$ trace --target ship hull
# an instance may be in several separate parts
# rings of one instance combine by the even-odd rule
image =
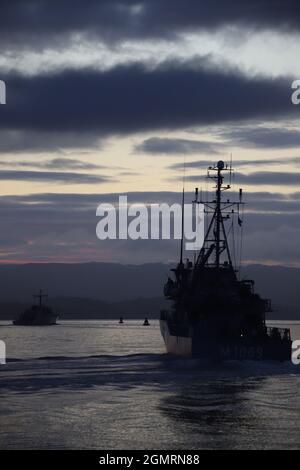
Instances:
[[[257,361],[266,360],[272,360],[285,361],[291,359],[291,341],[267,337],[257,338],[249,338],[215,339],[208,339],[203,335],[199,336],[199,329],[189,325],[172,325],[166,320],[160,319],[160,325],[161,333],[165,343],[167,353],[184,357],[192,357],[215,361],[238,360],[253,360]]]
[[[16,319],[13,322],[14,325],[27,326],[48,326],[55,325],[58,318],[58,316],[51,308],[47,307],[37,307],[35,306],[29,309],[24,312]]]
[[[31,321],[29,321],[25,319],[18,319],[13,321],[14,326],[15,325],[24,326],[47,326],[56,325],[57,323],[58,316],[53,316],[53,317],[46,319],[38,319]]]
[[[47,326],[56,325],[57,317],[52,319],[46,320],[39,320],[31,322],[24,320],[14,320],[13,323],[14,325],[21,326]]]

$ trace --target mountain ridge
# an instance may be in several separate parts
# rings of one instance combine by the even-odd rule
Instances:
[[[22,308],[32,303],[32,296],[41,288],[49,294],[49,304],[57,304],[64,317],[81,316],[85,318],[104,315],[110,317],[124,314],[136,316],[141,309],[140,317],[148,315],[159,316],[159,310],[165,306],[165,301],[163,297],[163,286],[173,264],[149,263],[139,265],[127,264],[90,262],[91,263],[60,263],[0,265],[0,319],[17,313],[17,307]],[[300,319],[298,308],[300,300],[300,269],[281,266],[268,266],[256,264],[243,267],[241,273],[243,277],[254,279],[256,291],[263,297],[272,299],[274,310],[272,318],[287,318]]]

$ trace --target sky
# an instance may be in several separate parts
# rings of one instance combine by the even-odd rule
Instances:
[[[300,267],[300,107],[291,103],[292,82],[300,78],[299,46],[300,8],[298,1],[168,0],[106,0],[72,1],[2,0],[0,8],[0,79],[6,82],[7,103],[0,106],[0,263],[113,261],[122,263],[173,262],[178,258],[178,241],[122,240],[101,241],[96,238],[96,207],[103,202],[117,203],[119,194],[127,194],[129,203],[179,202],[184,160],[187,198],[192,199],[195,186],[207,191],[211,188],[203,177],[207,167],[221,159],[229,163],[232,155],[234,169],[233,190],[244,189],[243,262]]]

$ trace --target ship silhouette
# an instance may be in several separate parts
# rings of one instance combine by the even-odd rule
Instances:
[[[191,356],[211,360],[289,360],[291,356],[291,341],[289,329],[269,328],[266,325],[265,313],[271,311],[271,300],[261,298],[254,290],[254,281],[239,279],[238,275],[239,271],[233,264],[228,239],[228,233],[234,226],[232,221],[231,229],[226,228],[226,221],[237,219],[237,226],[243,227],[243,215],[242,189],[239,190],[239,199],[236,203],[222,197],[222,193],[231,188],[231,184],[224,184],[224,174],[228,175],[231,183],[232,168],[220,160],[217,164],[208,168],[207,177],[215,182],[215,196],[213,200],[203,201],[196,187],[194,204],[204,204],[207,227],[202,248],[197,254],[193,263],[189,261],[183,263],[183,234],[181,240],[180,260],[164,287],[164,294],[171,304],[169,310],[160,311],[160,328],[168,353],[184,356]],[[182,207],[184,211],[184,190]]]
[[[52,325],[56,324],[58,316],[49,306],[43,305],[42,300],[48,296],[42,293],[41,289],[38,294],[34,295],[33,297],[38,299],[38,304],[34,305],[27,309],[19,315],[17,319],[13,321],[13,325],[34,326],[41,326]]]

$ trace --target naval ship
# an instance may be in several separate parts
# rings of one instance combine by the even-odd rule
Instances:
[[[231,184],[224,184],[228,177],[230,183],[233,170],[231,164],[226,166],[222,160],[215,165],[208,167],[207,178],[214,181],[215,196],[211,200],[203,201],[202,194],[195,190],[195,204],[203,204],[207,228],[205,233],[203,246],[195,255],[194,261],[183,262],[183,229],[182,229],[180,261],[172,271],[164,288],[165,297],[170,301],[170,309],[161,311],[160,318],[160,329],[168,352],[175,355],[196,357],[215,361],[234,360],[291,360],[291,344],[290,330],[266,327],[266,313],[271,311],[271,300],[262,298],[254,291],[254,280],[240,279],[238,268],[234,266],[229,245],[229,231],[233,230],[235,220],[236,228],[243,226],[243,194],[241,188],[236,202],[223,198],[223,193],[231,188]],[[182,208],[184,211],[184,190]],[[230,227],[225,225],[231,219]]]
[[[49,306],[43,305],[42,299],[48,296],[42,293],[41,289],[38,294],[33,296],[39,300],[37,305],[34,305],[27,309],[19,315],[17,319],[13,321],[14,326],[15,325],[32,326],[36,326],[55,325],[57,320],[58,316]]]

